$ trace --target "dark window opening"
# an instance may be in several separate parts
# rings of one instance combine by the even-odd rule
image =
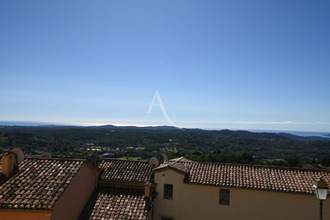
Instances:
[[[226,189],[220,189],[219,196],[219,204],[225,205],[229,205],[230,197],[230,191]]]
[[[166,199],[172,199],[173,195],[173,185],[171,184],[164,184],[164,194],[163,198]]]

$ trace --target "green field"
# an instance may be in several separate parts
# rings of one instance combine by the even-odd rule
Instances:
[[[165,147],[160,149],[162,152],[166,152],[177,153],[178,151],[176,147],[172,148],[168,148]]]
[[[8,141],[8,137],[0,137],[0,143],[4,143]]]
[[[141,157],[122,157],[118,159],[131,160],[141,160]]]

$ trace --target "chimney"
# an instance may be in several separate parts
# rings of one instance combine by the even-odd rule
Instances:
[[[18,166],[17,161],[17,155],[13,152],[9,151],[2,153],[2,167],[1,172],[6,178],[10,178],[9,177],[13,172],[17,170]]]
[[[145,209],[149,211],[152,209],[151,196],[151,186],[149,185],[145,185],[144,195],[145,205]],[[150,217],[147,219],[151,219]]]
[[[151,187],[150,185],[145,185],[145,190],[144,195],[147,199],[148,198],[150,197],[150,193]]]

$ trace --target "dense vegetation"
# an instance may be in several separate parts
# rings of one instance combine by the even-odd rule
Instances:
[[[37,155],[43,152],[50,152],[53,157],[63,157],[84,158],[92,160],[95,157],[99,160],[102,156],[118,158],[125,157],[137,159],[147,159],[154,156],[159,153],[163,153],[167,154],[169,158],[184,156],[191,160],[230,163],[241,163],[262,164],[286,166],[301,166],[304,164],[310,164],[320,168],[330,167],[330,142],[328,138],[314,137],[307,138],[286,134],[260,133],[254,133],[246,131],[232,131],[228,130],[214,131],[210,131],[195,129],[179,129],[171,127],[144,128],[128,127],[103,126],[99,127],[71,127],[47,126],[43,127],[35,126],[26,127],[18,126],[0,126],[0,151],[20,147],[26,155]]]

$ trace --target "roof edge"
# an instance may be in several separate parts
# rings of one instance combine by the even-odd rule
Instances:
[[[113,158],[103,158],[101,163],[104,161],[124,161],[133,162],[137,162],[150,163],[146,160],[133,160],[127,159]]]
[[[274,192],[279,193],[277,192],[284,193],[303,195],[315,195],[315,192],[311,193],[303,192],[299,192],[287,191],[281,190],[263,189],[258,189],[246,187],[228,186],[223,185],[205,184],[193,183],[187,182],[183,182],[186,184],[192,185],[207,186],[215,187],[226,188],[236,189],[260,191]],[[330,194],[330,192],[327,193]]]
[[[290,170],[296,170],[313,171],[322,171],[329,172],[330,174],[330,169],[326,169],[312,168],[305,168],[293,167],[275,166],[264,165],[252,164],[241,164],[229,163],[211,162],[194,162],[196,161],[190,162],[177,161],[174,163],[181,163],[181,164],[185,163],[189,163],[189,164],[193,163],[210,164],[228,165],[237,166],[253,167],[258,168],[258,167],[263,168],[281,169]]]

